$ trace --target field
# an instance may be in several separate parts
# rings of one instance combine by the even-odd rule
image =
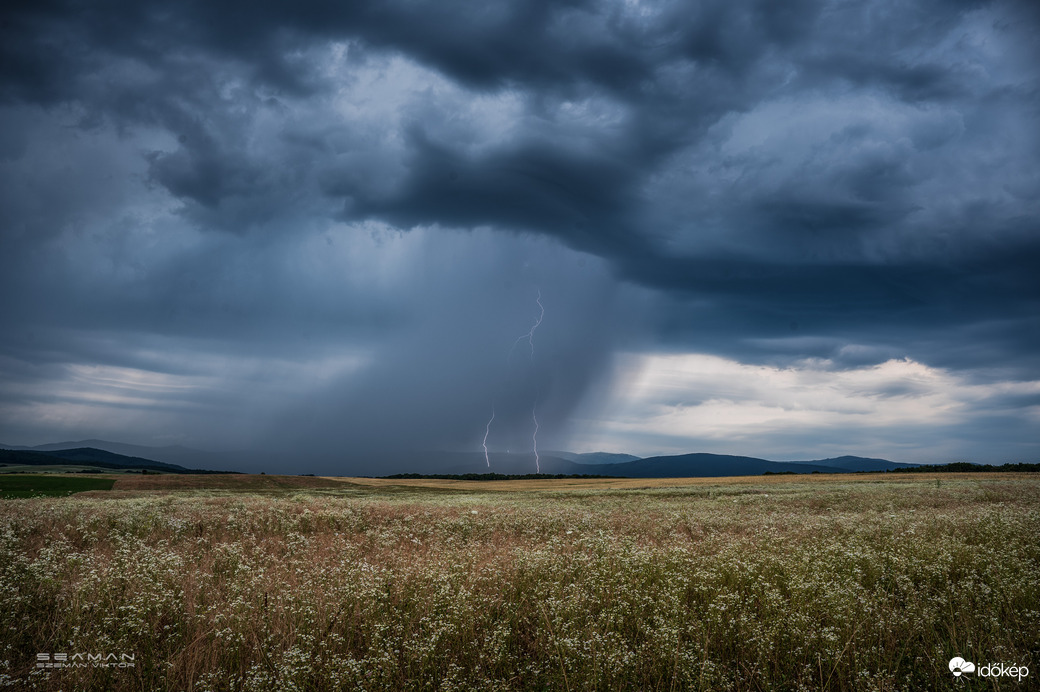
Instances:
[[[25,465],[7,464],[0,466],[0,476],[8,474],[51,474],[55,473],[62,474],[82,473],[103,474],[109,475],[113,474],[140,473],[140,469],[129,469],[125,470],[73,464],[51,465]]]
[[[115,479],[103,477],[90,477],[67,475],[38,475],[6,474],[0,476],[0,498],[30,497],[39,496],[65,496],[84,491],[111,489]]]
[[[899,477],[884,474],[723,479],[473,482],[257,476],[118,476],[112,490],[0,502],[0,686],[43,690],[698,690],[802,690],[1035,689],[1040,647],[1040,477],[1034,474],[963,474]],[[1029,677],[952,677],[946,663],[956,655],[973,662],[1029,666]],[[125,665],[37,668],[38,653],[50,664],[58,652],[122,656]]]

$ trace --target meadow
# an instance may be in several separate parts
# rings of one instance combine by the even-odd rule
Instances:
[[[1035,474],[876,475],[720,478],[716,479],[459,482],[259,476],[119,476],[111,490],[0,501],[0,687],[44,690],[678,690],[805,690],[1034,689],[1040,669],[1040,478]],[[946,664],[952,657],[1029,666],[1029,678],[953,678]],[[38,653],[53,661],[57,652],[133,655],[133,666],[37,668]]]
[[[0,499],[5,498],[45,496],[67,496],[75,493],[92,490],[108,490],[113,486],[115,479],[102,476],[88,477],[74,475],[6,474],[0,475]]]

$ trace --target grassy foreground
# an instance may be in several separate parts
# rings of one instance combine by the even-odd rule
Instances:
[[[959,475],[940,478],[873,476],[783,477],[596,485],[547,491],[540,481],[500,485],[314,480],[296,482],[209,479],[217,489],[156,487],[156,477],[119,480],[113,490],[65,498],[16,499],[0,501],[0,686],[45,690],[502,690],[525,689],[601,690],[805,690],[1030,689],[1040,675],[1040,481],[1035,475]],[[134,654],[134,667],[37,669],[40,652]],[[953,679],[946,664],[955,655],[975,662],[1029,665],[1030,678]]]

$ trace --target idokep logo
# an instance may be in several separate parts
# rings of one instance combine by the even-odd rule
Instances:
[[[958,678],[965,674],[977,673],[979,677],[987,678],[994,677],[1016,677],[1019,682],[1030,674],[1027,666],[1023,666],[1000,663],[994,663],[977,666],[961,657],[957,656],[950,660],[948,666],[952,674]]]

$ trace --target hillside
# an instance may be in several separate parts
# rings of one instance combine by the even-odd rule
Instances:
[[[59,466],[71,464],[104,469],[141,469],[167,473],[199,473],[177,465],[164,463],[138,457],[130,457],[92,448],[77,448],[56,450],[48,452],[4,449],[0,449],[0,464],[28,466]]]
[[[617,463],[594,464],[571,461],[560,457],[558,452],[549,452],[541,456],[540,471],[546,474],[584,474],[634,478],[713,477],[760,475],[767,473],[845,473],[857,471],[884,471],[899,468],[915,468],[913,464],[901,464],[885,460],[848,456],[825,460],[798,462],[777,462],[753,457],[700,453],[652,457]],[[440,472],[457,474],[472,473],[528,474],[534,472],[535,464],[533,454],[490,454],[490,469],[482,454],[456,454],[441,452],[432,456],[422,456],[427,466],[445,470]]]
[[[547,456],[554,457],[580,464],[593,465],[615,464],[624,463],[639,460],[641,457],[629,454],[619,453],[598,452],[586,453],[573,453],[553,450],[543,453]]]
[[[807,462],[795,462],[802,464],[810,464],[831,467],[855,472],[868,471],[884,471],[916,468],[920,465],[895,462],[882,459],[851,456],[846,455],[839,457]]]
[[[56,452],[87,448],[104,451],[125,457],[139,458],[186,468],[228,468],[245,471],[251,469],[249,462],[254,455],[242,453],[221,453],[204,451],[181,446],[147,446],[130,444],[92,438],[92,439],[43,444],[31,447],[6,445],[0,444],[0,448],[23,451],[33,451],[51,454]]]

